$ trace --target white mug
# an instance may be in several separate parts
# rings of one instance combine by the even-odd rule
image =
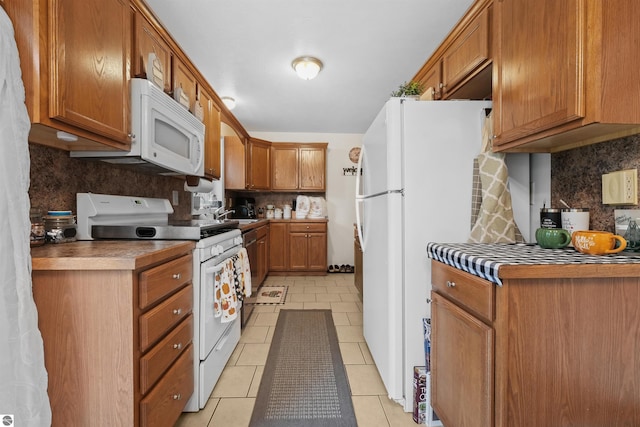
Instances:
[[[589,209],[579,208],[577,209],[562,209],[561,214],[561,218],[562,228],[566,230],[571,234],[576,231],[589,230]],[[571,243],[570,246],[574,246]]]

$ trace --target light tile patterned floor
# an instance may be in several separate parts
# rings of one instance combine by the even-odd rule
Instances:
[[[264,285],[278,285],[287,284],[289,288],[285,305],[274,306],[257,306],[242,334],[240,342],[232,355],[205,408],[197,413],[183,413],[175,427],[248,427],[276,322],[280,308],[301,309],[331,309],[352,394],[352,400],[359,427],[415,427],[411,413],[405,413],[400,405],[388,399],[383,385],[363,337],[362,328],[362,306],[353,283],[353,274],[334,274],[324,276],[268,277]]]

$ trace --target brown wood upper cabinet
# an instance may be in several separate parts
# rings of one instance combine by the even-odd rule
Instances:
[[[134,6],[134,27],[135,31],[133,64],[134,76],[143,78],[147,78],[147,64],[150,53],[154,53],[162,66],[163,74],[163,90],[175,99],[175,91],[177,87],[182,89],[189,104],[189,110],[205,124],[205,132],[204,173],[206,178],[219,179],[221,175],[220,141],[221,115],[220,107],[213,91],[187,61],[181,60],[167,40],[169,36],[159,23],[153,19],[148,10],[142,10],[142,5],[138,8]]]
[[[248,175],[247,180],[247,189],[254,190],[269,190],[271,183],[271,176],[270,151],[271,143],[269,142],[253,138],[249,138],[247,152],[247,159],[248,163],[247,168]]]
[[[326,153],[327,143],[314,143],[306,144],[284,143],[274,143],[271,147],[272,170],[271,187],[272,191],[309,191],[324,192],[326,188]]]
[[[204,168],[205,177],[219,179],[221,175],[221,114],[220,109],[213,99],[212,95],[202,84],[198,83],[197,88],[197,92],[195,104],[201,108],[203,120],[205,127]]]
[[[473,5],[412,80],[422,83],[426,90],[433,88],[433,99],[483,99],[491,96],[491,65],[492,61],[491,48],[491,34],[492,0],[480,0]]]
[[[195,74],[186,63],[177,58],[173,58],[173,70],[172,70],[173,86],[172,96],[177,102],[188,104],[189,108],[188,108],[193,114],[196,99],[197,85]],[[182,92],[182,95],[179,100],[179,95],[177,95],[179,88]]]
[[[640,132],[640,104],[638,98],[640,87],[637,71],[640,66],[637,44],[640,33],[640,11],[635,0],[618,0],[606,2],[581,0],[553,1],[503,0],[495,4],[494,75],[493,90],[494,114],[494,151],[558,151]]]
[[[224,171],[225,189],[232,190],[244,190],[247,188],[246,169],[247,160],[246,159],[246,144],[240,137],[234,136],[224,136]]]
[[[133,69],[133,76],[141,78],[147,78],[147,65],[149,58],[149,54],[153,53],[161,65],[163,73],[163,90],[167,93],[172,92],[172,71],[171,66],[173,54],[170,46],[156,28],[141,11],[136,10],[134,14],[134,29],[135,33],[132,65]]]
[[[128,0],[114,0],[106,2],[99,0],[76,1],[53,0],[49,1],[19,1],[6,3],[5,8],[14,25],[16,39],[21,60],[21,68],[26,94],[25,100],[32,125],[29,137],[30,141],[68,150],[101,149],[109,148],[125,150],[130,149],[129,91],[128,86],[132,31],[131,11]],[[58,138],[57,131],[63,131],[78,137],[77,141],[66,141]]]

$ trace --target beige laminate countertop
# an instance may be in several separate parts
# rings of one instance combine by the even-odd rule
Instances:
[[[157,240],[102,240],[100,241],[80,241],[56,244],[47,244],[31,249],[32,267],[33,271],[46,270],[137,270],[178,255],[191,252],[195,247],[195,242],[191,241]]]

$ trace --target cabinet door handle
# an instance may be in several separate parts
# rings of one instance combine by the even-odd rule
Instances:
[[[452,288],[456,286],[456,283],[451,281],[447,281],[446,284],[447,287]]]
[[[181,394],[179,393],[177,394],[175,394],[171,397],[173,397],[173,400],[181,400]]]
[[[176,349],[180,350],[182,348],[182,344],[181,343],[177,343],[173,345],[173,348]]]
[[[178,315],[180,315],[182,311],[181,308],[178,308],[173,310],[173,314]]]
[[[181,273],[174,273],[172,277],[173,277],[173,279],[179,280],[181,277]]]

